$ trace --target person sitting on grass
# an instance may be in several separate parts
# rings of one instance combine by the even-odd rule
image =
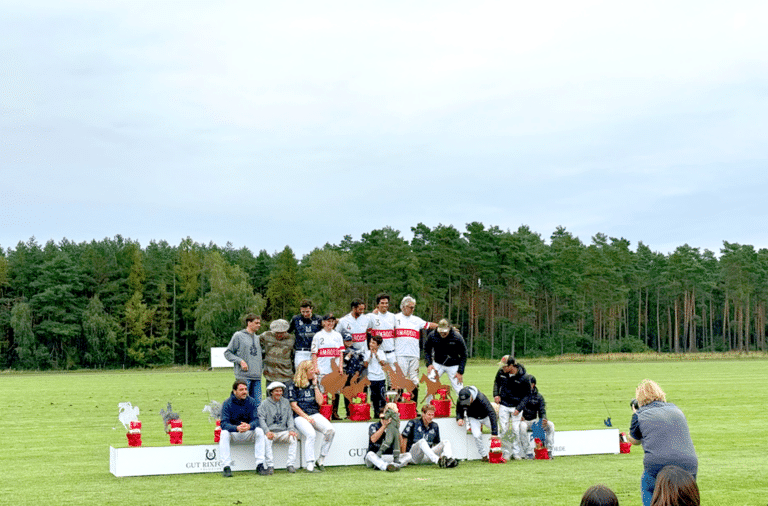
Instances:
[[[438,423],[433,421],[436,409],[433,404],[424,404],[421,409],[422,413],[420,418],[408,421],[402,433],[405,443],[403,453],[408,452],[411,456],[413,463],[418,464],[430,462],[442,468],[452,468],[458,466],[458,461],[452,457],[451,443],[447,440],[441,441]]]
[[[398,471],[407,464],[411,462],[411,454],[407,453],[401,453],[399,460],[395,460],[393,456],[394,445],[380,453],[382,443],[384,442],[385,434],[390,424],[395,423],[391,417],[386,416],[389,408],[390,404],[396,408],[397,404],[391,403],[386,405],[379,415],[380,421],[370,424],[369,429],[368,451],[365,456],[364,460],[367,467],[390,472]],[[398,436],[397,443],[401,449],[404,443],[402,437],[399,433],[399,427],[394,427]]]

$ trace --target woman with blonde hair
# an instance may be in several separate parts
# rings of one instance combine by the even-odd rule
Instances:
[[[651,506],[700,506],[700,500],[699,489],[693,476],[688,472],[677,466],[666,466],[657,475]]]
[[[330,421],[319,412],[319,407],[324,400],[317,381],[317,371],[312,361],[306,360],[299,363],[293,381],[288,386],[288,399],[294,414],[294,422],[296,429],[300,432],[303,443],[303,453],[307,462],[306,472],[324,471],[324,461],[329,451],[335,435],[335,431]],[[324,435],[324,441],[320,450],[320,457],[315,461],[315,447],[316,431]]]
[[[698,462],[685,415],[676,405],[666,402],[666,394],[657,383],[645,378],[636,389],[636,401],[632,406],[633,412],[628,439],[634,445],[642,445],[644,452],[644,470],[641,480],[642,501],[644,506],[650,506],[654,491],[657,476],[665,466],[676,465],[686,470],[695,478],[697,472]]]

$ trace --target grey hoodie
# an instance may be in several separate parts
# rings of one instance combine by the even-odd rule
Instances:
[[[224,353],[225,358],[234,363],[234,370],[235,378],[241,380],[260,380],[262,373],[262,351],[258,334],[250,334],[246,329],[234,333]],[[248,371],[243,371],[239,363],[244,360],[248,367]]]
[[[295,431],[295,427],[293,417],[293,412],[290,406],[290,403],[287,398],[283,396],[278,402],[274,401],[270,395],[259,405],[258,412],[259,424],[265,432],[270,431],[274,432],[291,431]]]

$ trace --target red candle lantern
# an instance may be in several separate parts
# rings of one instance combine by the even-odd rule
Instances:
[[[139,447],[142,445],[141,436],[141,421],[131,421],[129,427],[130,427],[127,433],[127,436],[129,447]]]
[[[489,463],[502,463],[506,462],[502,455],[501,441],[497,438],[491,438],[490,448],[489,455]]]
[[[174,444],[178,445],[182,443],[183,436],[182,421],[177,419],[169,420],[169,425],[170,427],[169,432],[170,444]]]

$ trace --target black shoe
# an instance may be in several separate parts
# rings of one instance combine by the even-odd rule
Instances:
[[[268,468],[267,470],[262,463],[257,465],[256,473],[262,476],[265,476],[269,474]]]
[[[222,476],[226,478],[232,477],[233,475],[230,466],[225,466],[222,471]]]
[[[459,465],[459,461],[454,458],[449,458],[446,464],[446,468],[454,468],[458,466]]]
[[[444,468],[447,467],[447,462],[448,460],[446,456],[442,455],[439,458],[438,463],[437,463],[440,468]]]
[[[400,468],[394,464],[391,463],[387,465],[386,470],[386,471],[391,472],[395,472],[399,471]]]
[[[325,470],[324,465],[316,462],[315,465],[315,471],[322,472],[326,471]]]
[[[287,466],[287,472],[292,474],[297,472],[294,466]]]

